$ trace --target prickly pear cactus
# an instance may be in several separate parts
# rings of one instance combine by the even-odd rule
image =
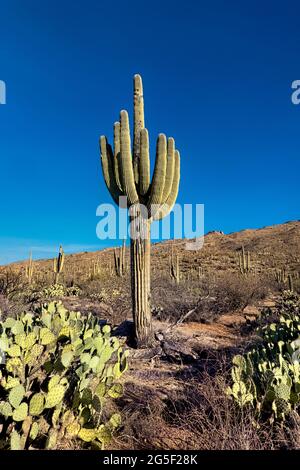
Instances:
[[[96,444],[102,448],[107,444],[109,436],[120,426],[121,418],[115,413],[110,419],[105,410],[105,401],[120,397],[123,389],[117,381],[127,369],[127,352],[122,349],[117,338],[111,336],[110,325],[100,326],[97,319],[91,315],[84,316],[77,312],[68,312],[61,302],[52,302],[44,305],[37,314],[23,313],[17,319],[9,318],[0,323],[0,347],[5,360],[0,365],[0,417],[4,424],[0,432],[0,439],[5,440],[7,447],[12,449],[41,448],[56,449],[64,439],[78,439],[87,445]]]
[[[233,366],[231,372],[232,386],[227,388],[227,394],[233,398],[241,407],[248,405],[255,407],[258,415],[268,415],[271,422],[275,420],[283,420],[290,411],[299,407],[300,403],[300,297],[291,291],[285,291],[276,307],[275,312],[268,309],[263,311],[261,317],[261,325],[257,330],[263,341],[244,356],[237,355],[233,359]],[[272,316],[275,320],[271,324],[268,318]]]

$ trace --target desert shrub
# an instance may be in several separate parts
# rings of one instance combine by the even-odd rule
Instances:
[[[0,271],[0,294],[12,299],[17,296],[23,291],[24,285],[22,277],[22,273],[20,271],[16,271],[10,268],[5,268]]]
[[[160,282],[156,281],[153,287],[153,313],[161,320],[171,320],[176,321],[186,313],[192,309],[192,313],[187,317],[187,321],[196,321],[205,323],[214,321],[219,316],[226,313],[242,310],[247,306],[256,302],[264,298],[269,291],[269,287],[267,279],[252,275],[245,276],[235,273],[224,273],[217,276],[211,276],[200,282],[197,280],[192,280],[176,285],[170,281],[161,279]]]
[[[54,285],[47,286],[41,289],[42,290],[30,289],[24,290],[22,295],[24,299],[27,303],[32,303],[50,300],[54,299],[58,300],[64,297],[79,297],[83,291],[77,286],[66,287],[61,284],[52,284]]]
[[[290,446],[283,431],[280,437],[283,442],[280,443],[275,430],[270,426],[262,423],[258,426],[253,425],[255,416],[252,409],[241,409],[235,402],[229,399],[224,390],[226,385],[227,369],[220,355],[218,365],[218,373],[213,376],[206,372],[192,376],[187,380],[177,382],[177,387],[169,391],[167,399],[163,389],[158,392],[144,384],[131,383],[127,385],[125,393],[121,399],[124,403],[122,412],[125,430],[114,439],[115,449],[147,449],[164,450],[168,449],[189,450],[255,450],[279,448],[282,444]]]
[[[198,297],[202,293],[202,289],[198,282],[199,281],[191,280],[187,282],[182,282],[178,284],[174,283],[169,277],[157,277],[153,279],[152,286],[151,303],[152,313],[158,320],[165,320],[176,321],[185,313],[196,306]]]
[[[65,294],[68,298],[69,297],[71,296],[78,297],[81,295],[82,291],[78,286],[72,286],[65,288]]]
[[[8,317],[4,322],[0,322],[0,349],[2,353],[2,362],[0,366],[0,439],[5,447],[12,449],[41,448],[52,449],[61,446],[64,441],[72,439],[90,443],[98,448],[102,448],[110,441],[113,431],[120,426],[120,415],[107,416],[105,401],[107,397],[116,398],[122,394],[122,385],[116,382],[127,368],[127,353],[122,351],[117,338],[110,336],[110,328],[107,324],[101,328],[95,317],[82,315],[78,312],[68,312],[59,301],[44,305],[38,314],[23,313],[15,319]]]
[[[233,385],[226,391],[241,407],[250,406],[256,409],[257,415],[268,417],[271,421],[284,419],[291,411],[299,409],[300,399],[300,299],[298,295],[287,290],[282,296],[276,307],[275,312],[270,309],[263,310],[261,324],[258,331],[261,341],[244,356],[238,355],[233,358],[232,377]]]
[[[238,274],[232,273],[221,276],[216,280],[216,284],[212,292],[212,296],[216,299],[215,305],[218,310],[223,313],[232,312],[243,309],[247,306],[256,302],[264,298],[268,292],[268,285],[266,280],[261,276],[249,275],[245,276]]]

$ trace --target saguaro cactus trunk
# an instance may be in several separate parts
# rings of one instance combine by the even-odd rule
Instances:
[[[139,345],[148,346],[152,343],[153,336],[150,300],[150,252],[151,248],[150,239],[150,222],[141,215],[139,204],[132,207],[130,220],[131,224],[131,240],[130,244],[131,256],[131,281],[132,303],[133,316],[135,327],[136,340]],[[136,224],[143,234],[142,238],[137,236]]]
[[[114,149],[109,145],[105,136],[101,136],[100,145],[102,168],[106,184],[116,204],[124,205],[121,197],[125,196],[129,213],[131,245],[131,276],[132,306],[137,346],[144,347],[149,346],[153,341],[150,301],[150,229],[152,220],[159,220],[170,212],[177,198],[180,176],[180,156],[173,138],[167,139],[163,133],[158,135],[156,150],[156,159],[153,177],[150,182],[150,164],[148,131],[145,127],[143,89],[141,75],[134,75],[134,121],[133,146],[131,150],[131,140],[128,113],[122,109],[120,116],[120,120],[114,124]]]

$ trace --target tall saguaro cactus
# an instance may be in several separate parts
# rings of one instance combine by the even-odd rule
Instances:
[[[139,347],[148,346],[153,342],[153,336],[150,303],[150,225],[153,220],[159,220],[170,212],[177,198],[180,176],[180,156],[172,137],[168,138],[163,134],[158,135],[156,148],[156,159],[152,181],[150,181],[149,133],[145,127],[143,89],[141,75],[134,75],[134,115],[133,144],[131,148],[131,141],[128,112],[123,109],[120,113],[120,120],[114,124],[114,149],[109,145],[105,136],[101,136],[100,144],[102,168],[105,181],[114,201],[118,204],[123,204],[121,196],[126,196],[129,211],[131,246],[130,244],[132,306],[135,328],[136,342]]]

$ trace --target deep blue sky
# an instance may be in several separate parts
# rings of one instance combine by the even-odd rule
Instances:
[[[105,245],[96,238],[96,206],[102,202],[111,202],[103,180],[99,163],[98,136],[103,133],[111,138],[113,124],[122,108],[132,111],[132,75],[141,72],[144,82],[146,124],[150,132],[153,156],[155,138],[160,131],[174,136],[182,157],[182,177],[178,202],[205,203],[205,230],[222,230],[227,232],[270,225],[299,218],[300,122],[300,107],[291,104],[291,82],[300,78],[300,30],[299,25],[300,3],[295,1],[232,1],[170,0],[132,1],[2,0],[0,4],[0,42],[1,46],[0,77],[7,84],[7,104],[0,106],[1,203],[0,224],[0,264],[28,256],[29,249],[33,248],[35,258],[51,256],[59,243],[63,243],[68,251],[100,248]]]

